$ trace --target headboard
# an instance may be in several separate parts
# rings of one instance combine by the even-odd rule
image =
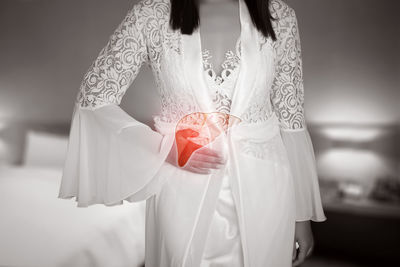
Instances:
[[[0,164],[9,164],[20,165],[23,160],[23,155],[25,147],[26,137],[29,130],[51,133],[59,135],[68,136],[70,128],[70,122],[63,122],[61,123],[57,122],[53,123],[31,122],[25,122],[21,121],[15,122],[10,122],[0,121]]]

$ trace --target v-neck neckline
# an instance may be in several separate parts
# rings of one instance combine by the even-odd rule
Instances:
[[[239,117],[250,100],[247,96],[252,94],[255,89],[254,84],[260,69],[255,67],[261,63],[262,59],[257,52],[258,51],[258,33],[252,22],[250,14],[244,0],[239,0],[240,36],[241,52],[240,69],[237,80],[233,89],[232,98],[231,114]],[[209,95],[210,87],[206,79],[202,64],[202,55],[201,38],[199,30],[200,26],[194,30],[192,34],[180,34],[182,45],[182,67],[191,92],[196,100],[199,109],[203,112],[214,112],[215,106],[212,102]]]
[[[238,0],[236,4],[237,4],[237,18],[239,21],[238,26],[239,24],[239,35],[236,39],[234,46],[235,51],[233,51],[237,56],[239,56],[238,55],[237,51],[239,42],[241,42],[242,34],[242,26],[241,9],[241,5],[240,1],[244,1],[242,0]],[[197,29],[199,45],[201,56],[201,58],[203,58],[203,54],[205,50],[208,50],[212,56],[216,56],[213,54],[211,54],[211,50],[204,48],[203,50],[201,31],[201,24],[200,22]],[[230,51],[232,51],[230,48],[229,50],[225,51],[224,56],[223,55],[224,60],[217,66],[221,67],[223,65],[226,60],[226,54]],[[220,74],[216,75],[219,78],[222,73],[223,69],[222,69]],[[215,72],[214,66],[212,63],[212,68]]]
[[[202,54],[202,59],[203,69],[207,77],[207,79],[211,79],[213,83],[217,86],[221,86],[225,85],[225,81],[230,78],[233,72],[236,72],[240,65],[241,52],[240,43],[240,35],[236,41],[234,52],[230,49],[225,51],[224,55],[224,59],[221,63],[220,66],[222,69],[218,75],[212,62],[209,62],[208,59],[213,57],[213,54],[211,54],[211,50],[207,49],[203,49]],[[232,56],[237,58],[237,63],[234,67],[230,69],[226,67],[226,64],[230,63],[230,59],[234,65],[235,60],[231,60]],[[229,70],[230,72],[229,76],[223,77],[226,70]],[[211,72],[212,75],[210,75],[210,70]],[[220,81],[220,83],[217,82]],[[209,58],[204,58],[207,57]]]

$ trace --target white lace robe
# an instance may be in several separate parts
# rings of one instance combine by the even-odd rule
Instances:
[[[129,12],[85,75],[74,108],[68,149],[59,196],[63,198],[75,197],[80,208],[97,203],[108,205],[122,204],[123,200],[132,201],[146,200],[146,267],[187,266],[199,266],[203,253],[206,237],[221,187],[224,168],[208,175],[191,173],[164,162],[173,145],[176,124],[185,115],[195,112],[216,112],[208,90],[201,62],[202,53],[199,30],[188,36],[169,28],[170,0],[140,0]],[[278,40],[266,38],[254,28],[244,0],[239,0],[241,31],[240,39],[242,51],[239,74],[232,96],[230,114],[240,118],[241,122],[231,128],[226,135],[222,134],[207,146],[226,151],[228,158],[227,164],[232,192],[237,210],[245,266],[257,266],[290,267],[295,222],[305,220],[322,221],[326,220],[321,203],[312,145],[304,119],[304,97],[300,42],[296,17],[293,10],[281,0],[272,0],[270,10],[276,19],[273,24]],[[144,62],[152,68],[161,100],[161,113],[154,117],[156,131],[130,116],[119,107],[122,97],[133,82]]]

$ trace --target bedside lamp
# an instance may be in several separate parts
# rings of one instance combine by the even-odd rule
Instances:
[[[387,156],[391,151],[389,134],[391,130],[386,127],[370,125],[371,126],[343,125],[329,125],[320,128],[319,133],[324,150],[319,153],[317,159],[317,166],[319,175],[325,179],[335,180],[338,184],[339,193],[343,196],[350,198],[362,198],[368,195],[373,188],[377,178],[386,175],[394,175],[396,166],[395,160]]]

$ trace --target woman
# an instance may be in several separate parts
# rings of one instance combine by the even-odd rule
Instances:
[[[203,45],[215,46],[213,41],[200,34],[199,22],[213,2],[190,0],[142,0],[134,5],[84,77],[74,108],[69,145],[59,197],[64,198],[75,197],[80,207],[96,204],[113,205],[136,201],[146,200],[146,267],[183,266],[258,266],[286,267],[300,264],[312,250],[312,235],[309,222],[326,220],[321,203],[312,144],[305,125],[301,54],[298,27],[294,11],[281,0],[252,0],[224,1],[224,8],[233,10],[236,4],[240,28],[234,54],[230,49],[226,52],[220,75],[216,75],[214,57]],[[119,107],[122,98],[145,62],[152,68],[161,100],[161,112],[154,117],[156,131],[131,117]],[[233,40],[228,32],[220,32],[223,40]]]

